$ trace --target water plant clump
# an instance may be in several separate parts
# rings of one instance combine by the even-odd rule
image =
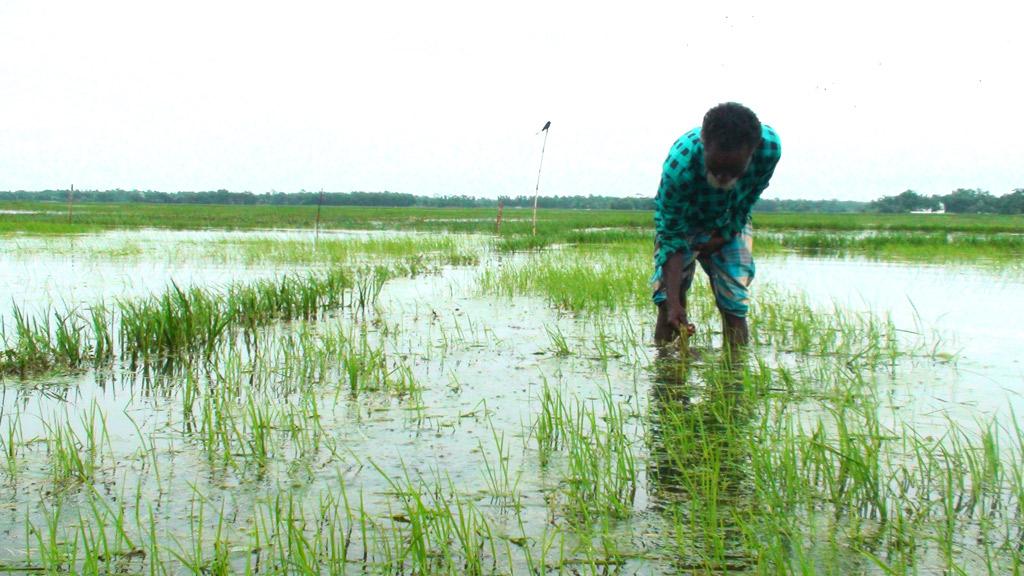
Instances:
[[[905,231],[882,231],[867,233],[860,231],[842,233],[817,231],[786,231],[763,235],[758,241],[758,250],[767,253],[791,252],[817,256],[859,256],[882,260],[908,260],[937,263],[946,262],[981,262],[1004,263],[1019,257],[1024,251],[1024,238],[1014,233],[952,233],[944,230],[935,232]]]
[[[258,281],[251,284],[232,284],[223,292],[201,287],[182,288],[174,284],[162,294],[146,298],[118,300],[112,312],[102,303],[92,307],[88,319],[74,309],[54,314],[55,322],[51,324],[47,313],[39,319],[26,317],[17,306],[13,313],[16,333],[11,343],[4,333],[5,348],[0,365],[0,373],[26,375],[53,370],[76,370],[88,364],[108,363],[116,356],[113,344],[115,332],[121,357],[134,362],[141,359],[181,356],[195,356],[208,359],[238,331],[251,344],[261,328],[273,322],[297,319],[312,319],[345,305],[345,298],[353,284],[349,271],[339,269],[323,273],[310,273],[304,276],[286,275],[279,279]],[[389,276],[385,270],[374,270],[376,293]],[[364,307],[367,294],[362,294],[359,301]]]
[[[85,365],[94,348],[98,348],[100,353],[94,357],[103,359],[107,358],[106,339],[95,347],[88,335],[88,324],[75,308],[53,313],[47,312],[39,318],[28,318],[16,304],[12,313],[15,331],[12,343],[8,338],[6,331],[0,334],[4,349],[0,355],[0,374],[18,374],[23,376],[52,369],[79,370]]]
[[[601,409],[578,399],[565,399],[561,390],[551,387],[546,381],[541,390],[539,414],[533,426],[541,466],[551,466],[558,451],[564,476],[561,485],[567,516],[571,521],[582,526],[592,526],[604,517],[625,518],[631,514],[637,490],[638,465],[632,446],[637,439],[630,434],[626,424],[623,409],[614,399],[610,391],[601,389]]]
[[[1016,507],[1019,495],[1010,476],[997,480],[999,467],[1019,461],[1021,454],[1015,447],[996,456],[996,446],[1019,443],[1015,433],[983,422],[974,432],[954,424],[946,437],[923,437],[909,423],[883,424],[883,398],[870,393],[803,397],[781,392],[778,370],[763,365],[741,369],[698,367],[704,386],[694,387],[692,378],[664,372],[656,389],[650,440],[649,476],[652,496],[671,514],[681,565],[700,570],[812,572],[835,569],[835,562],[851,561],[851,551],[881,573],[902,573],[912,566],[955,571],[972,564],[966,543],[979,535],[991,563],[987,574],[1011,569],[1021,559],[991,527],[998,525],[1014,534],[1020,522],[1005,511]],[[846,386],[851,391],[866,385],[861,379]],[[982,494],[991,499],[985,512]]]
[[[309,319],[343,305],[344,295],[352,280],[346,271],[336,270],[322,275],[286,276],[277,280],[266,280],[247,285],[231,285],[223,294],[196,287],[185,292],[176,285],[160,296],[148,299],[119,302],[120,316],[119,342],[124,355],[132,358],[165,355],[200,354],[208,357],[230,329],[241,329],[247,337],[253,337],[257,328],[276,320]]]

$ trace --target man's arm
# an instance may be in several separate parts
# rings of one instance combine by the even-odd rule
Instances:
[[[669,324],[675,329],[688,323],[686,308],[682,305],[681,294],[681,282],[683,255],[677,252],[669,256],[662,269],[663,278],[666,294],[667,316]]]
[[[699,135],[696,129],[680,137],[673,145],[662,167],[662,173],[656,198],[655,223],[657,235],[658,250],[655,256],[655,265],[662,268],[672,254],[681,253],[684,257],[689,255],[691,248],[686,239],[689,232],[688,224],[693,210],[694,199],[693,188],[694,176],[692,167],[699,144]]]
[[[687,239],[689,228],[687,224],[687,215],[692,205],[692,189],[687,176],[674,170],[671,154],[665,165],[656,201],[655,221],[657,236],[657,251],[655,255],[655,265],[661,268],[661,276],[667,299],[666,305],[669,324],[676,329],[687,324],[686,311],[682,305],[680,292],[683,260],[689,258],[693,249],[689,244]]]
[[[677,180],[665,172],[662,176],[656,201],[655,222],[655,227],[657,235],[657,251],[655,255],[655,265],[659,267],[664,266],[670,256],[674,254],[688,256],[692,249],[689,244],[687,239],[689,232],[688,215],[692,208],[692,191],[687,180]]]

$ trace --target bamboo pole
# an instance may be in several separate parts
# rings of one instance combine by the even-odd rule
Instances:
[[[535,193],[533,205],[532,233],[535,237],[536,233],[536,228],[537,214],[539,190],[539,186],[544,155],[546,147],[546,141],[551,122],[549,120],[541,130],[545,134],[542,146],[542,151],[538,171],[538,175],[535,189]]]

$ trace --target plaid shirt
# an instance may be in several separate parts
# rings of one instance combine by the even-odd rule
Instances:
[[[656,244],[655,265],[660,268],[673,253],[682,252],[686,258],[692,250],[686,237],[697,233],[718,230],[723,237],[730,238],[740,231],[749,220],[752,207],[768,185],[781,154],[780,139],[772,128],[762,124],[762,142],[753,155],[750,164],[733,189],[727,191],[714,188],[707,183],[704,161],[704,148],[700,138],[700,127],[689,131],[676,141],[663,165],[663,170],[656,201],[655,219],[656,231]]]

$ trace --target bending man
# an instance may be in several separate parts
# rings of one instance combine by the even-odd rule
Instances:
[[[680,329],[694,330],[687,320],[686,295],[692,283],[697,262],[708,275],[722,319],[726,343],[731,346],[745,345],[749,339],[746,318],[749,306],[749,287],[755,275],[752,247],[751,209],[768,185],[781,154],[780,140],[773,129],[760,123],[753,111],[737,103],[723,103],[707,111],[701,126],[686,133],[674,143],[664,164],[656,203],[655,270],[652,280],[654,301],[659,307],[654,339],[661,343],[672,340]]]

